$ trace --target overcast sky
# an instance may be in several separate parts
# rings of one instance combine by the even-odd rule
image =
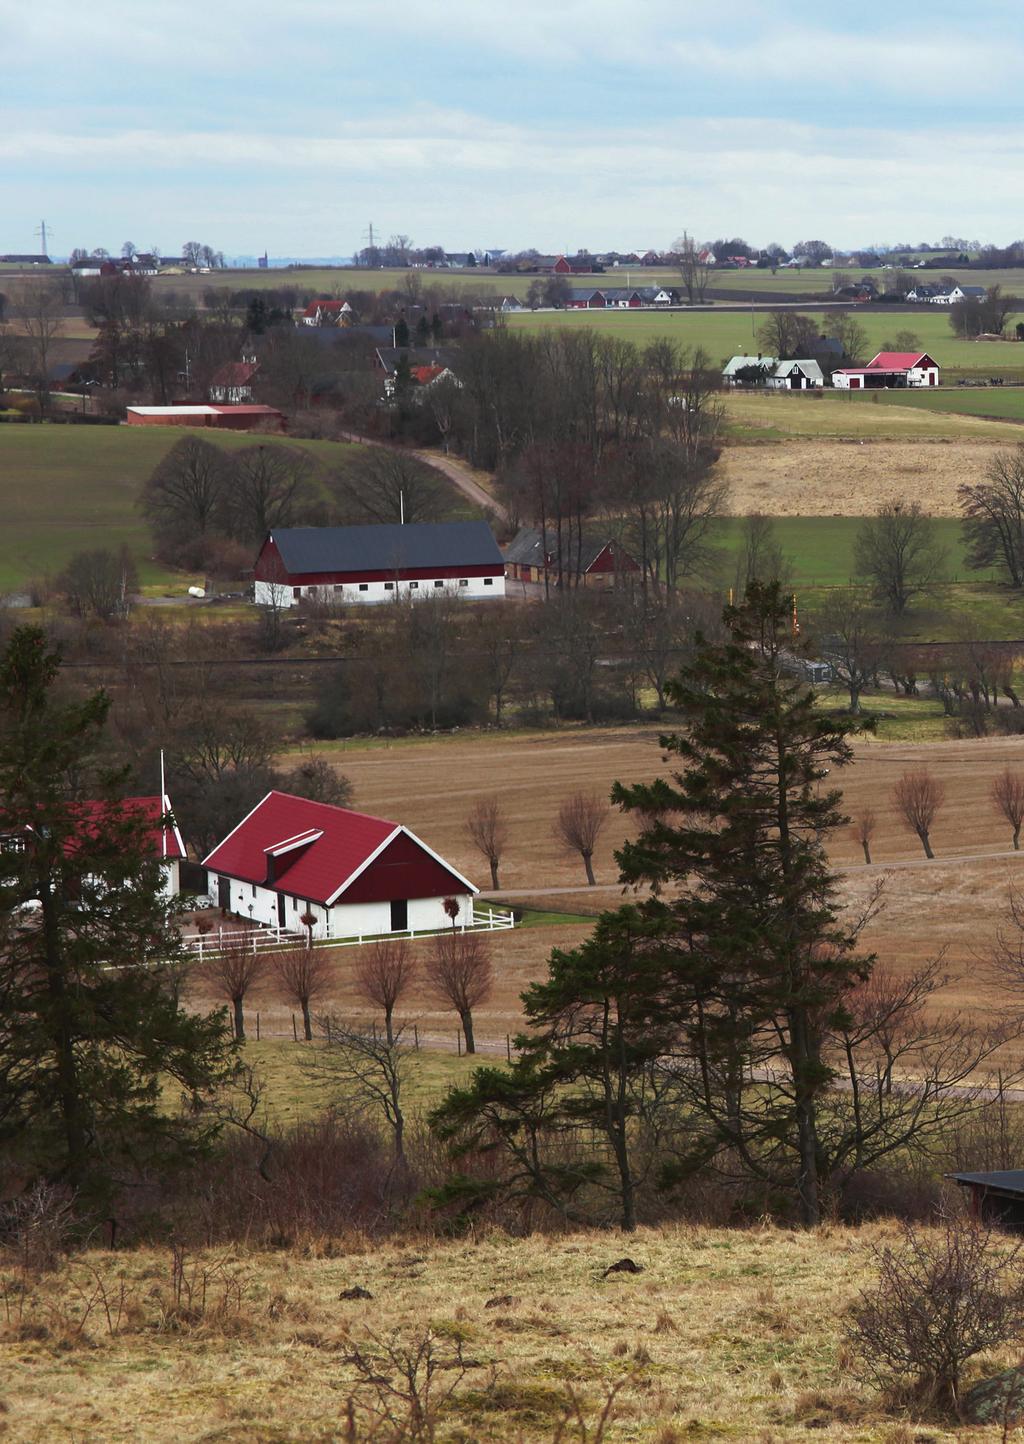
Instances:
[[[40,218],[52,227],[51,253],[132,242],[176,254],[185,240],[198,239],[231,254],[345,255],[358,248],[370,220],[379,234],[406,233],[419,245],[544,249],[666,247],[685,228],[702,240],[740,234],[756,245],[817,237],[841,246],[938,239],[945,232],[1003,243],[1024,234],[1024,133],[1020,125],[1024,26],[1019,0],[933,0],[927,7],[775,6],[743,0],[720,6],[686,0],[314,0],[227,0],[175,8],[67,0],[0,0],[0,251],[32,251]]]

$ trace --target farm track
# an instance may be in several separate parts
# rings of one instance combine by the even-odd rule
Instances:
[[[418,449],[409,453],[425,464],[438,471],[470,501],[484,511],[489,511],[501,521],[507,524],[507,514],[505,509],[474,477],[468,464],[450,456],[444,456],[426,449]],[[399,451],[405,450],[391,444],[354,432],[346,431],[340,434],[343,440],[367,446],[374,446]]]

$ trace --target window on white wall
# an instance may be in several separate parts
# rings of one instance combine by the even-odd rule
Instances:
[[[441,580],[435,580],[433,583],[434,588],[438,588],[443,587],[445,581]]]
[[[468,579],[460,579],[458,583],[460,588],[464,587],[468,587],[469,583]]]
[[[359,589],[362,593],[368,590],[368,583],[359,583]]]
[[[384,582],[384,591],[394,591],[394,582]]]
[[[483,583],[484,586],[493,586],[493,578],[484,578]]]
[[[419,588],[419,581],[410,581],[408,585],[410,590],[415,590]]]

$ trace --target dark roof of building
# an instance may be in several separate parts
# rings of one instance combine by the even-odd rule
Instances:
[[[957,1183],[971,1185],[979,1185],[1000,1191],[1024,1194],[1024,1169],[973,1173],[969,1172],[955,1173],[948,1175]]]
[[[542,568],[547,560],[549,565],[557,561],[558,538],[554,532],[548,532],[546,556],[540,530],[523,526],[505,549],[505,562]],[[617,546],[622,557],[627,560],[631,571],[636,565],[626,549],[604,532],[584,532],[581,548],[574,532],[571,541],[563,536],[562,541],[565,554],[564,567],[584,573],[589,569],[609,544]]]
[[[11,264],[21,264],[34,265],[41,264],[50,265],[51,261],[48,255],[37,254],[24,254],[10,253],[0,255],[0,262]]]
[[[461,522],[290,528],[275,529],[270,535],[290,575],[355,571],[400,570],[416,568],[503,565],[503,560],[489,525],[483,521]]]

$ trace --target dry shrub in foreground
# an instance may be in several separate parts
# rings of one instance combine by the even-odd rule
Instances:
[[[924,1229],[906,1226],[899,1246],[875,1251],[879,1271],[876,1285],[862,1294],[849,1326],[849,1341],[862,1365],[882,1388],[896,1395],[909,1389],[916,1402],[955,1411],[959,1404],[965,1365],[979,1353],[1019,1340],[1024,1334],[1024,1241],[1011,1247],[971,1221],[948,1217],[940,1228]]]

